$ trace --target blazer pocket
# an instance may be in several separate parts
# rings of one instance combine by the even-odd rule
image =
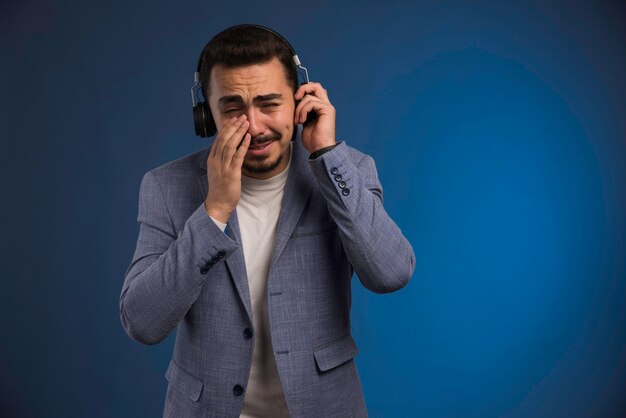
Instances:
[[[344,363],[353,358],[357,355],[358,351],[356,344],[350,334],[345,336],[326,345],[314,350],[314,356],[318,367],[321,372],[327,371]]]
[[[203,382],[185,371],[177,365],[173,359],[172,359],[166,372],[166,378],[171,385],[186,395],[191,400],[195,402],[199,400],[203,387]]]
[[[318,223],[301,225],[297,225],[294,229],[291,237],[295,238],[321,234],[328,232],[337,228],[336,223],[332,220],[328,220]]]

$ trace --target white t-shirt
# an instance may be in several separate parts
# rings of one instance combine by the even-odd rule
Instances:
[[[252,364],[243,406],[240,418],[258,418],[262,417],[277,418],[289,417],[288,411],[276,365],[272,346],[269,326],[267,288],[269,268],[275,245],[276,228],[281,206],[284,189],[291,161],[290,156],[289,164],[283,172],[269,179],[263,180],[242,176],[242,187],[240,200],[237,206],[237,215],[240,229],[251,300],[255,340]],[[221,229],[225,229],[226,225],[214,220]]]

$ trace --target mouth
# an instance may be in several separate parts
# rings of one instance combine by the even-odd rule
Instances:
[[[264,148],[272,142],[274,141],[271,139],[267,139],[269,140],[257,141],[253,142],[249,145],[249,149],[260,149]]]
[[[266,140],[262,142],[259,142],[251,143],[248,148],[247,153],[248,155],[259,156],[265,154],[269,151],[271,144],[276,140],[270,139],[272,140]]]
[[[266,135],[259,135],[252,139],[247,151],[246,155],[258,157],[264,157],[270,150],[272,143],[280,139],[282,137],[276,132],[271,132]]]

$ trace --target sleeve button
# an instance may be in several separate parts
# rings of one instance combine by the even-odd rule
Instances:
[[[345,181],[339,181],[338,186],[343,189],[344,187],[345,189],[346,185]]]
[[[209,269],[209,268],[205,266],[200,269],[200,273],[204,275],[208,273]]]
[[[344,188],[343,190],[342,188],[342,193],[344,196],[348,196],[350,194],[350,190],[346,188]]]
[[[334,168],[331,168],[330,173],[334,175],[338,173],[338,169],[336,167],[332,167]]]
[[[334,180],[338,182],[342,180],[342,176],[340,174],[336,174],[334,177]]]

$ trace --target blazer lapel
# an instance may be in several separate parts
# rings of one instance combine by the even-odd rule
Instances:
[[[239,245],[238,249],[229,256],[225,261],[226,265],[228,269],[241,299],[242,300],[251,323],[253,319],[252,315],[251,302],[246,268],[238,220],[236,209],[231,216],[227,224],[226,232],[229,237],[237,242]]]
[[[228,236],[239,244],[238,249],[229,256],[225,261],[228,270],[246,310],[250,322],[252,322],[252,313],[250,295],[247,275],[239,225],[236,210],[235,210],[228,221],[226,230],[225,231]],[[200,153],[200,160],[199,165],[202,172],[198,179],[200,186],[202,201],[206,198],[208,191],[208,187],[206,167],[206,160],[208,156],[209,147],[205,153]]]
[[[280,256],[299,219],[311,193],[312,187],[312,174],[308,165],[308,153],[301,144],[300,135],[299,134],[293,144],[292,160],[290,164],[289,172],[283,196],[281,208],[277,224],[275,247],[270,265],[270,278],[272,269]]]

